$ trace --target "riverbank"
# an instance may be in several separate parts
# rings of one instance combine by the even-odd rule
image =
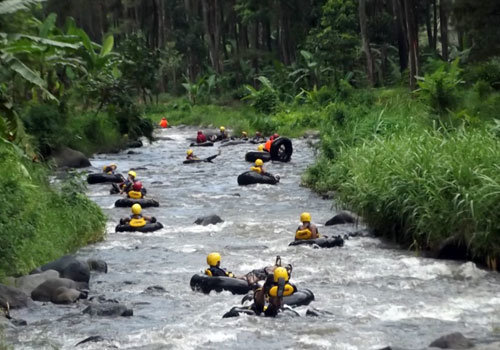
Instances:
[[[224,125],[233,129],[236,136],[243,130],[250,132],[258,130],[269,134],[276,131],[285,136],[299,136],[309,128],[321,130],[320,155],[315,164],[307,170],[303,177],[303,183],[319,193],[334,192],[337,206],[359,213],[376,233],[418,253],[436,257],[472,260],[494,269],[498,268],[497,260],[500,255],[500,219],[496,214],[500,208],[500,181],[497,162],[500,156],[498,129],[494,111],[500,100],[500,95],[492,90],[484,95],[476,88],[462,93],[463,101],[453,107],[461,113],[450,111],[446,113],[439,112],[423,97],[404,89],[385,89],[353,89],[310,103],[282,105],[277,112],[266,116],[241,103],[231,106],[205,105],[192,105],[183,99],[173,99],[148,111],[146,115],[156,123],[165,115],[171,125],[183,124],[215,127]]]
[[[105,234],[105,217],[100,208],[84,195],[84,188],[80,182],[73,180],[69,180],[56,185],[49,183],[50,170],[43,164],[33,162],[25,156],[21,155],[12,144],[2,143],[0,147],[0,158],[2,165],[0,172],[0,186],[3,190],[2,218],[0,218],[0,231],[2,235],[0,246],[0,278],[9,276],[29,273],[32,269],[49,261],[54,260],[65,254],[74,252],[78,248],[88,244],[102,240]]]
[[[184,97],[172,97],[165,95],[159,104],[147,106],[144,114],[157,125],[162,117],[166,117],[171,126],[181,125],[181,124],[200,127],[218,129],[221,125],[233,130],[233,135],[238,136],[245,130],[250,136],[259,131],[266,135],[270,135],[276,132],[287,137],[300,137],[308,130],[317,128],[321,119],[318,112],[307,105],[284,108],[275,113],[267,114],[259,112],[247,104],[239,101],[234,101],[224,104],[201,104],[193,105]]]
[[[450,113],[444,117],[435,114],[430,105],[404,91],[383,89],[373,91],[371,98],[360,103],[360,99],[355,97],[336,103],[336,117],[322,128],[321,154],[315,165],[309,168],[303,177],[303,183],[321,193],[334,191],[336,204],[359,214],[377,233],[417,252],[437,257],[474,260],[493,269],[499,268],[496,261],[500,255],[500,176],[498,165],[500,154],[498,123],[491,112],[491,105],[500,102],[500,97],[496,92],[488,96],[488,103],[482,106],[479,97],[466,99],[469,109],[464,114],[471,113],[468,121]]]

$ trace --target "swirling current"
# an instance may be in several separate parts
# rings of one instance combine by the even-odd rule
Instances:
[[[500,328],[499,274],[478,269],[475,264],[422,258],[372,237],[351,237],[342,248],[318,249],[302,246],[289,247],[301,212],[308,210],[323,234],[343,234],[364,229],[357,225],[322,226],[336,212],[331,200],[326,200],[300,185],[300,175],[314,160],[314,152],[304,139],[293,140],[294,150],[291,163],[266,163],[267,171],[282,176],[279,185],[237,186],[236,177],[251,166],[243,160],[245,153],[257,147],[251,143],[220,148],[222,154],[211,163],[182,165],[189,142],[185,139],[196,135],[193,128],[173,128],[157,132],[161,140],[134,150],[138,154],[101,154],[91,159],[95,171],[112,162],[118,163],[118,171],[125,173],[133,167],[151,196],[160,202],[160,207],[143,209],[145,214],[155,216],[165,227],[153,233],[115,233],[114,228],[119,219],[129,214],[129,208],[113,208],[118,195],[109,195],[110,184],[89,185],[88,196],[101,206],[108,217],[106,241],[82,248],[75,254],[82,258],[94,257],[105,260],[109,267],[108,274],[92,274],[89,295],[115,299],[133,308],[134,316],[110,318],[81,314],[86,305],[83,300],[67,306],[37,303],[34,307],[14,312],[15,316],[26,320],[29,325],[5,332],[8,342],[20,349],[72,349],[80,341],[90,336],[101,335],[102,341],[82,344],[78,349],[256,349],[378,349],[390,344],[406,348],[422,348],[441,335],[458,331],[471,338],[488,339]],[[314,292],[316,300],[307,307],[298,307],[299,317],[281,315],[274,319],[251,316],[222,319],[223,314],[241,301],[241,297],[228,292],[206,295],[191,290],[189,284],[191,276],[204,270],[206,255],[216,250],[222,254],[222,266],[238,274],[273,264],[276,256],[293,265],[292,282],[300,288],[308,288]],[[221,224],[204,226],[194,225],[195,218],[215,213],[225,221]],[[202,157],[214,155],[220,147],[216,143],[215,147],[195,148],[195,153]],[[309,306],[325,312],[319,317],[304,316]]]

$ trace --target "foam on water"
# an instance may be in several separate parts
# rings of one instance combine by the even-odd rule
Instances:
[[[76,254],[82,258],[94,257],[108,261],[108,274],[92,274],[90,296],[102,296],[128,304],[134,309],[134,317],[90,317],[81,313],[86,306],[84,302],[66,306],[36,303],[35,309],[13,310],[13,317],[27,319],[28,325],[6,333],[7,339],[21,349],[73,349],[76,343],[92,335],[101,335],[106,341],[82,345],[81,349],[219,349],[223,348],[310,349],[377,349],[390,344],[408,348],[423,348],[438,336],[457,331],[474,338],[487,337],[500,322],[499,274],[479,270],[474,264],[424,259],[374,238],[355,237],[347,240],[343,248],[323,249],[287,245],[293,239],[300,212],[308,210],[324,235],[342,235],[362,229],[361,225],[322,226],[334,213],[332,203],[299,186],[301,172],[314,161],[313,153],[304,140],[295,140],[292,163],[265,163],[268,172],[283,175],[279,185],[237,186],[236,177],[251,166],[243,160],[246,152],[255,149],[255,145],[245,144],[221,148],[221,153],[212,163],[182,165],[189,142],[185,138],[196,136],[193,128],[158,130],[160,136],[171,137],[133,151],[141,154],[98,154],[91,160],[94,167],[88,170],[99,171],[103,165],[116,161],[119,172],[126,173],[131,168],[148,168],[136,172],[150,195],[161,203],[159,208],[144,208],[144,214],[155,216],[165,226],[162,230],[149,233],[127,232],[115,233],[114,229],[120,218],[129,215],[129,208],[113,208],[118,195],[109,196],[109,184],[89,185],[89,195],[108,215],[107,240],[81,249]],[[298,287],[311,289],[315,295],[314,308],[328,312],[319,317],[305,317],[306,307],[298,308],[300,317],[285,315],[272,319],[244,315],[235,319],[221,319],[224,313],[241,302],[241,297],[228,292],[206,295],[191,291],[189,282],[192,275],[206,268],[206,254],[218,250],[222,256],[222,266],[239,275],[273,264],[277,255],[293,266],[292,280]],[[193,224],[196,218],[215,213],[225,220],[223,224],[203,226]],[[205,149],[195,148],[201,158],[217,153],[219,145]],[[149,286],[161,286],[167,291],[145,292]]]

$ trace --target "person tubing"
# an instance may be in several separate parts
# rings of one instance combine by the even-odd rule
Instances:
[[[262,170],[263,162],[261,159],[257,159],[255,162],[255,166],[250,167],[251,171],[254,171],[262,175],[263,169]]]
[[[164,117],[163,116],[159,124],[161,126],[159,127],[166,128],[168,127],[168,122],[166,118]]]
[[[136,203],[132,206],[131,210],[133,214],[128,224],[132,227],[142,227],[146,225],[146,220],[141,216],[142,209],[141,205]]]
[[[135,199],[139,199],[143,198],[142,189],[142,184],[140,181],[136,181],[136,183],[135,181],[132,187],[134,189],[130,191],[127,194],[129,198]]]

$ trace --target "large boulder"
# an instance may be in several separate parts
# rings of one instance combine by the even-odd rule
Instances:
[[[107,272],[107,265],[104,261],[95,259],[90,259],[86,261],[81,261],[70,255],[66,255],[52,262],[50,262],[32,271],[31,274],[42,272],[40,271],[53,270],[58,271],[60,275],[59,277],[66,278],[79,282],[84,282],[88,283],[90,279],[90,269],[102,272]]]
[[[67,147],[64,147],[53,153],[53,156],[52,156],[55,161],[57,166],[59,167],[80,168],[92,166],[89,160],[82,152],[80,152]]]
[[[338,224],[355,223],[359,220],[358,219],[356,215],[346,211],[341,211],[325,223],[325,226],[338,225]]]
[[[87,299],[88,290],[88,284],[84,282],[76,282],[70,279],[64,278],[54,278],[46,281],[32,291],[31,296],[33,300],[46,302],[50,301],[56,304],[67,304],[72,303],[80,299]]]
[[[31,292],[44,282],[49,279],[58,278],[59,276],[59,272],[54,270],[49,269],[38,274],[26,275],[15,279],[15,287],[23,291],[27,295],[31,295]]]
[[[208,215],[210,216],[201,217],[196,219],[195,224],[206,226],[211,224],[213,225],[224,222],[218,215]]]
[[[83,310],[83,313],[88,314],[92,316],[104,316],[108,317],[125,316],[133,316],[133,310],[127,307],[126,305],[118,303],[107,303],[99,304],[93,303]]]
[[[0,284],[0,307],[4,309],[13,309],[22,308],[27,306],[29,302],[29,298],[27,294],[26,294],[21,290],[17,288]]]
[[[468,349],[473,347],[474,345],[473,343],[459,332],[455,332],[441,337],[433,341],[429,346],[430,347],[445,349]]]

